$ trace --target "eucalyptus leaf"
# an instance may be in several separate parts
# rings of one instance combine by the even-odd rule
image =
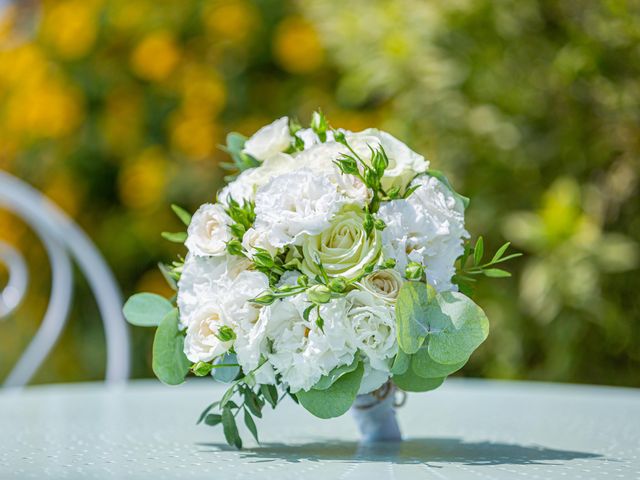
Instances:
[[[215,362],[214,365],[225,365],[227,364],[235,366],[229,366],[214,368],[211,373],[215,380],[224,383],[230,383],[234,381],[240,371],[240,367],[237,364],[237,359],[235,354],[230,353],[226,353]]]
[[[209,426],[214,426],[219,424],[222,420],[222,416],[219,414],[207,414],[204,419],[204,423]]]
[[[398,375],[394,375],[392,378],[393,382],[402,390],[410,392],[423,392],[433,390],[441,386],[444,381],[444,377],[438,378],[425,378],[416,374],[411,366],[405,373]],[[411,362],[413,364],[413,358]]]
[[[123,308],[123,313],[126,319],[130,324],[143,327],[157,327],[163,319],[173,308],[172,304],[165,298],[159,295],[150,293],[140,293],[132,296],[128,299]]]
[[[459,292],[448,292],[436,293],[432,287],[420,282],[406,282],[401,288],[396,304],[397,330],[399,347],[407,354],[415,354],[427,340],[429,354],[435,362],[447,365],[454,365],[467,360],[472,353],[487,337],[489,328],[488,320],[485,314],[471,299]]]
[[[391,373],[395,375],[396,374],[402,374],[406,372],[409,367],[411,357],[405,353],[400,349],[399,349],[391,368]]]
[[[423,378],[440,378],[448,376],[462,368],[466,364],[467,360],[455,364],[447,365],[438,363],[431,358],[428,352],[428,348],[423,347],[411,357],[411,367],[414,373]]]
[[[429,314],[430,305],[435,301],[436,292],[430,285],[420,282],[405,282],[401,288],[396,303],[396,310],[398,342],[401,349],[408,354],[413,354],[421,347],[428,332],[426,321]]]
[[[334,368],[329,374],[321,377],[320,380],[312,387],[316,390],[325,390],[335,383],[340,377],[350,372],[354,371],[357,367],[360,359],[356,356],[351,364],[338,367]]]
[[[437,295],[437,309],[432,309],[431,324],[432,332],[429,337],[427,348],[431,358],[438,363],[449,365],[453,365],[466,361],[474,350],[487,338],[489,331],[489,323],[484,311],[469,298],[460,292],[443,292]]]
[[[155,374],[162,382],[171,385],[175,385],[183,383],[184,379],[189,371],[191,364],[185,355],[183,350],[184,344],[184,337],[179,328],[178,319],[178,313],[177,309],[172,309],[163,319],[160,323],[156,332],[153,344],[153,356],[152,367]]]
[[[358,392],[364,371],[363,363],[358,363],[357,368],[353,371],[343,375],[335,383],[325,390],[320,390],[312,389],[306,392],[301,390],[295,394],[301,405],[311,413],[317,417],[325,419],[339,416],[345,413],[350,408],[354,401]]]

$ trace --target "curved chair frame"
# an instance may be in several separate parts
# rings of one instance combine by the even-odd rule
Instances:
[[[6,209],[24,220],[36,233],[42,241],[51,265],[52,285],[50,299],[42,324],[33,339],[4,382],[4,387],[21,387],[27,384],[57,342],[68,317],[73,288],[72,257],[86,278],[95,297],[104,325],[107,348],[106,382],[111,383],[124,381],[129,377],[130,354],[129,332],[121,311],[122,298],[114,276],[99,252],[85,233],[58,207],[46,197],[29,185],[5,172],[0,171],[0,208]],[[9,267],[9,282],[0,295],[0,318],[7,315],[18,306],[26,291],[28,275],[25,263],[18,251],[5,244],[0,244],[0,260]]]

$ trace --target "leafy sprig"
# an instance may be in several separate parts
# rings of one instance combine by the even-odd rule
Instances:
[[[459,286],[462,292],[467,293],[471,291],[471,284],[477,282],[474,276],[481,275],[493,278],[504,278],[511,277],[511,273],[495,266],[523,255],[517,252],[504,256],[510,245],[508,241],[499,248],[489,261],[483,262],[485,252],[483,236],[479,236],[476,242],[472,247],[469,241],[465,242],[463,254],[459,258],[456,264],[456,273],[453,278],[453,282]]]

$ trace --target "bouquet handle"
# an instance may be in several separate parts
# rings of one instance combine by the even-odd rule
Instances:
[[[402,441],[402,437],[396,415],[396,393],[397,389],[391,382],[387,382],[376,391],[366,394],[358,395],[351,409],[352,414],[359,430],[362,444],[366,444],[380,442],[398,442]]]

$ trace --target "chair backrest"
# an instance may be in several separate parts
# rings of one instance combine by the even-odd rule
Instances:
[[[52,284],[50,298],[44,318],[36,334],[4,382],[3,387],[22,387],[28,383],[57,341],[67,320],[73,289],[71,259],[75,260],[86,279],[96,299],[103,323],[107,346],[106,382],[112,383],[124,381],[129,377],[130,357],[130,344],[128,328],[121,312],[122,298],[114,276],[99,252],[84,232],[58,207],[46,197],[26,183],[5,172],[0,171],[0,206],[21,218],[32,228],[41,240],[47,253],[51,267]],[[26,264],[18,251],[3,242],[0,246],[0,261],[8,267],[9,281],[0,294],[0,319],[16,309],[26,291],[28,276]]]

